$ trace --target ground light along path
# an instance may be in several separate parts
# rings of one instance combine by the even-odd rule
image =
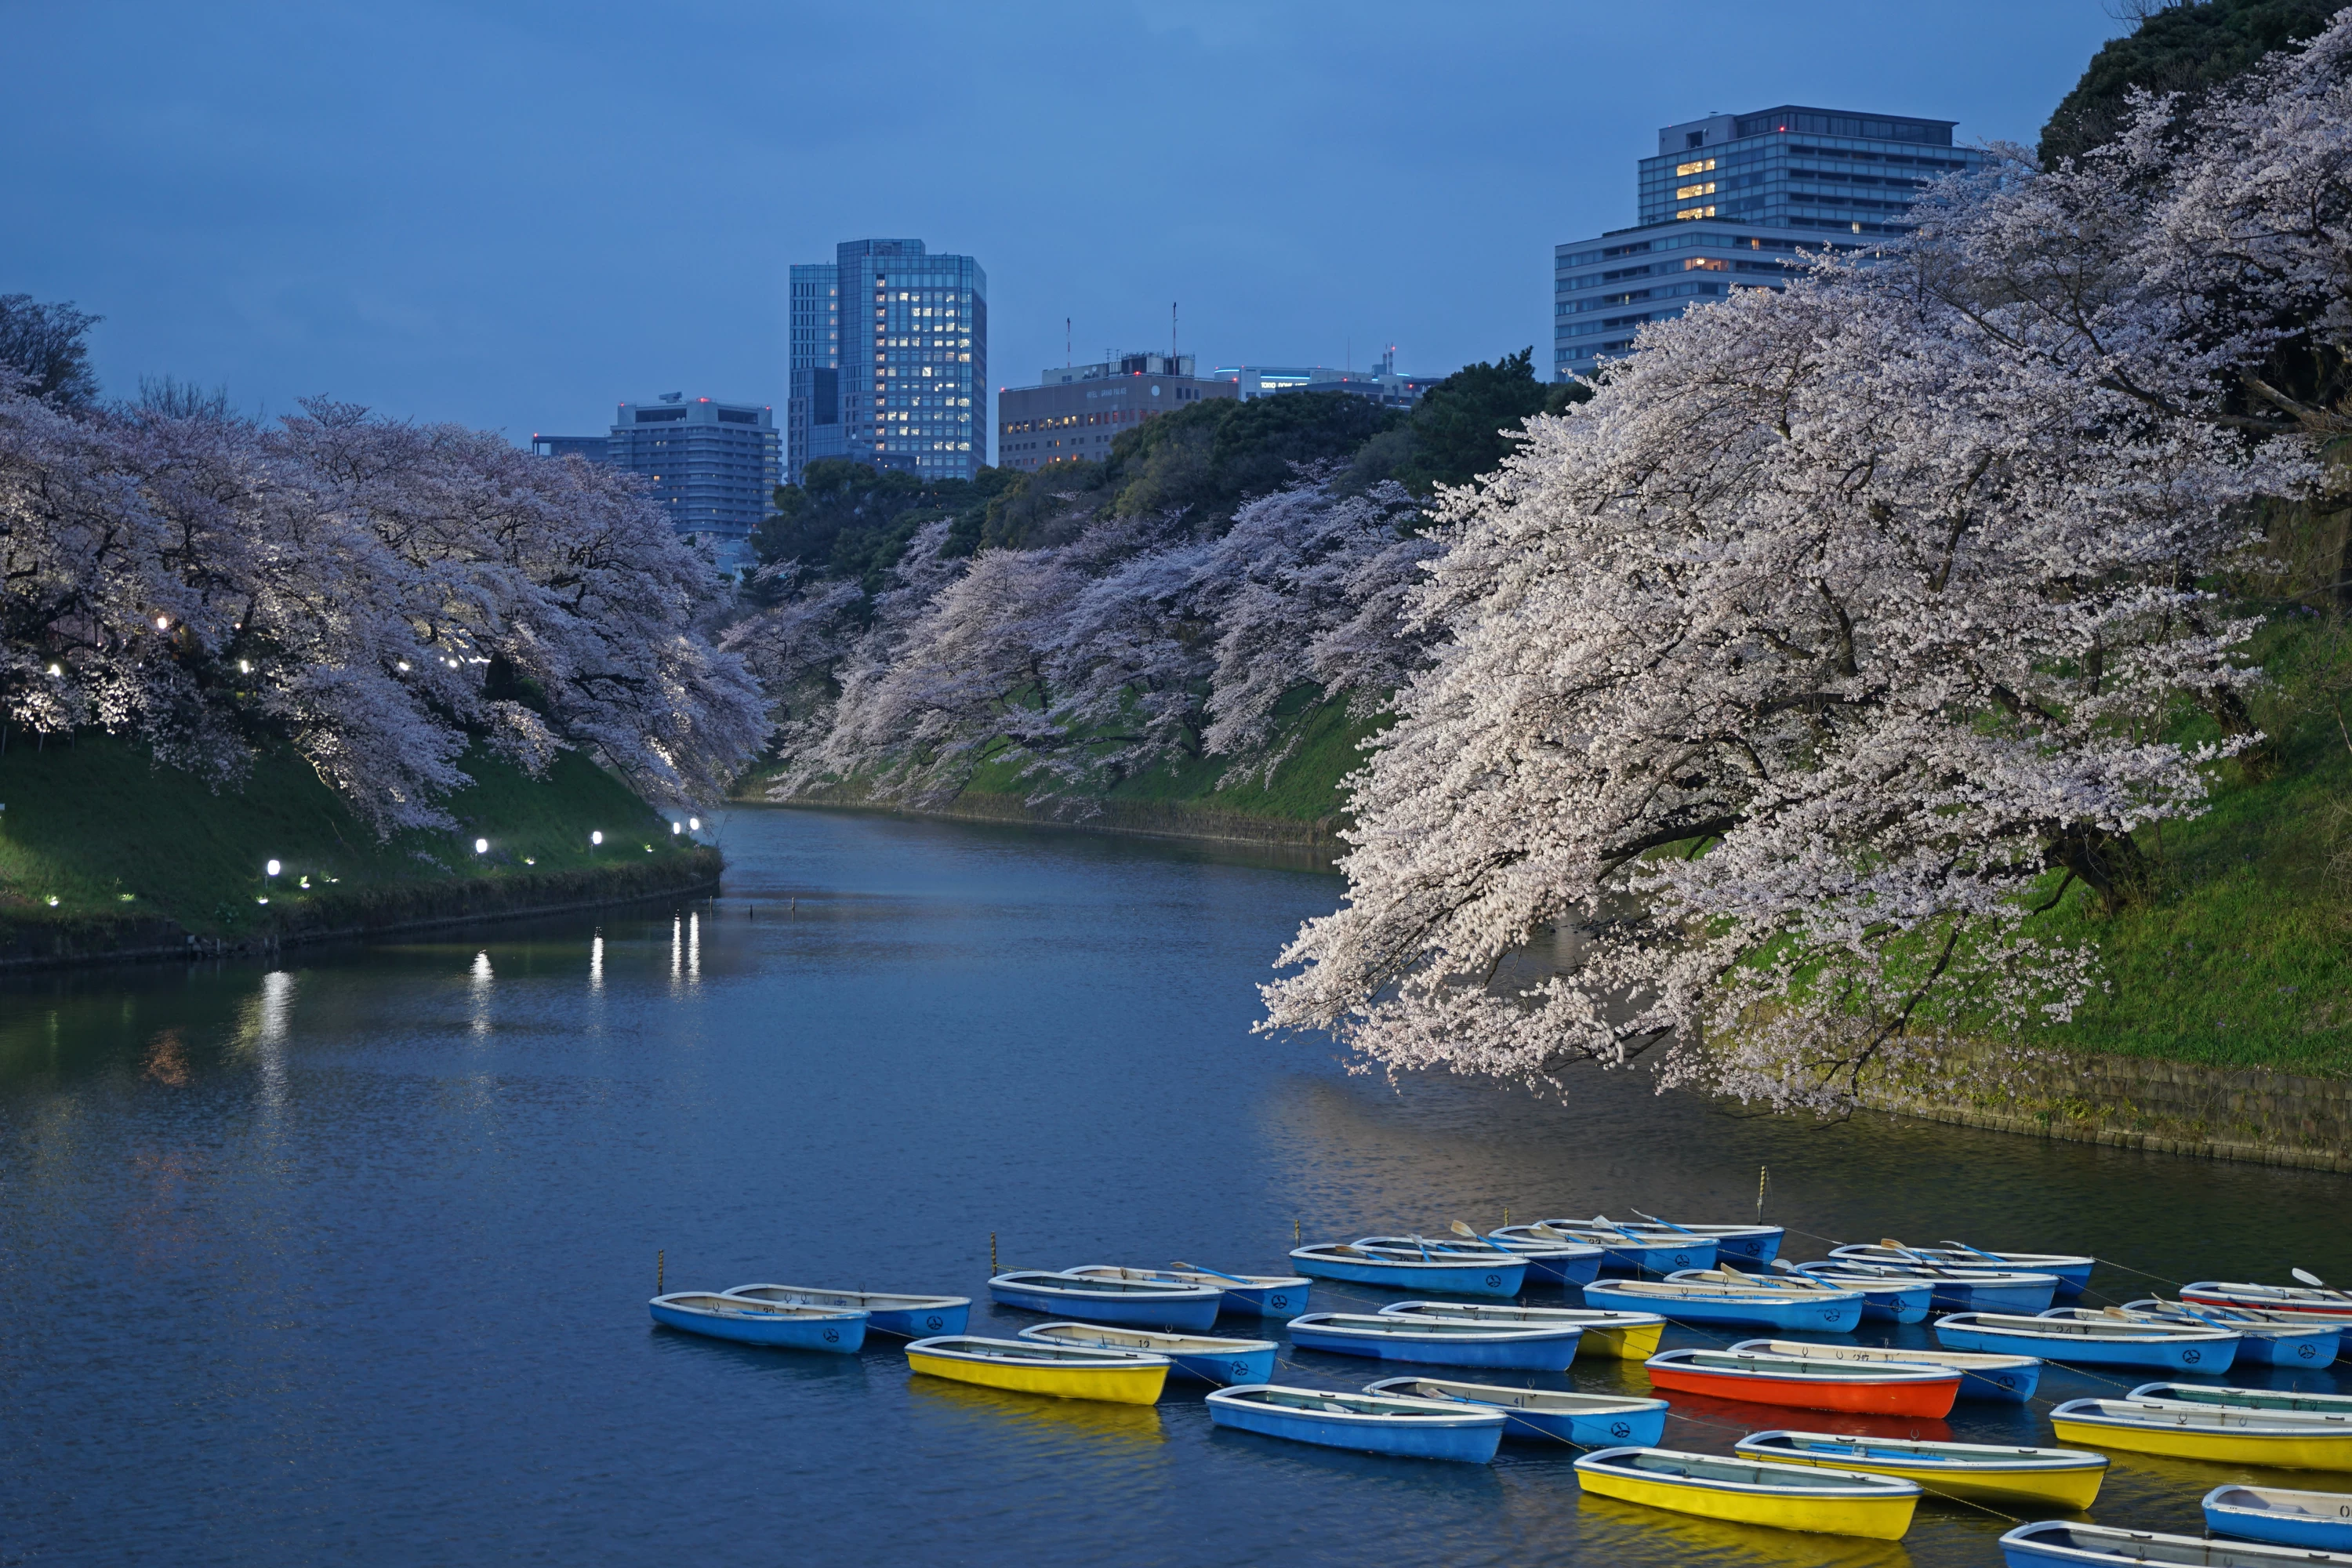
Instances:
[[[2002,1518],[1930,1502],[1901,1545],[1782,1535],[1577,1497],[1567,1450],[1511,1442],[1492,1468],[1381,1461],[1212,1430],[1195,1384],[1149,1407],[1081,1406],[911,1378],[891,1341],[856,1357],[764,1353],[647,1328],[657,1247],[672,1290],[770,1280],[974,1296],[973,1333],[1005,1335],[1044,1320],[986,1304],[991,1232],[1005,1269],[1112,1262],[1277,1270],[1294,1234],[1324,1240],[1591,1213],[1735,1222],[1753,1215],[1759,1165],[1793,1258],[1883,1237],[2099,1255],[2165,1279],[2352,1278],[2345,1179],[1868,1120],[1843,1128],[1733,1117],[1622,1078],[1580,1077],[1567,1109],[1464,1081],[1351,1079],[1316,1043],[1251,1037],[1255,984],[1287,932],[1336,895],[1325,875],[1143,841],[865,816],[749,811],[726,819],[727,894],[697,909],[302,954],[297,967],[148,968],[12,982],[0,1014],[0,1381],[13,1446],[0,1496],[11,1562],[503,1563],[530,1554],[591,1564],[683,1557],[998,1563],[1363,1563],[1369,1526],[1383,1564],[1991,1563]],[[1883,1424],[1676,1396],[1664,1446],[1726,1454],[1741,1433],[1781,1426],[2048,1447],[2051,1403],[2118,1392],[2114,1377],[2052,1367],[2032,1407],[1962,1403],[1947,1421]],[[2093,1514],[2103,1522],[2190,1532],[2221,1468],[2119,1455]],[[1349,1390],[1402,1369],[1284,1345],[1277,1379]],[[1549,1386],[1645,1394],[1639,1365],[1583,1356]],[[1370,1310],[1396,1296],[1318,1283],[1316,1310]],[[2231,1381],[2352,1389],[2352,1375],[2252,1370]],[[2088,1304],[2147,1295],[2147,1279],[2103,1268]],[[1929,1329],[1866,1323],[1860,1339],[1930,1345]],[[1664,1349],[1751,1337],[1669,1331]]]

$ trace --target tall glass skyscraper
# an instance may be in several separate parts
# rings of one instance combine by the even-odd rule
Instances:
[[[808,460],[835,455],[929,478],[971,479],[988,459],[986,278],[971,257],[931,254],[916,239],[871,239],[841,244],[834,264],[792,268],[792,404],[788,409],[789,474],[795,483]]]
[[[1786,106],[1747,114],[1719,115],[1660,129],[1658,154],[1638,163],[1639,225],[1559,246],[1555,249],[1555,379],[1591,373],[1603,357],[1626,352],[1640,323],[1679,316],[1694,299],[1720,298],[1737,286],[1775,286],[1802,250],[1854,249],[1908,230],[1907,211],[1922,187],[1936,177],[1980,165],[1982,154],[1952,145],[1955,122]]]

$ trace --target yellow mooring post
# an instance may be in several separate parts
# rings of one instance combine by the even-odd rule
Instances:
[[[657,1248],[656,1284],[656,1295],[665,1294],[664,1285],[666,1266],[666,1250]]]
[[[1503,1209],[1503,1226],[1507,1227],[1509,1224],[1509,1211],[1507,1205]]]
[[[1757,1201],[1757,1215],[1759,1224],[1769,1179],[1769,1165],[1759,1165],[1759,1178]]]
[[[998,1264],[997,1234],[992,1230],[990,1235],[991,1258],[991,1273],[992,1277],[1001,1272]]]
[[[1294,1245],[1297,1244],[1300,1239],[1300,1220],[1295,1216],[1294,1221]]]

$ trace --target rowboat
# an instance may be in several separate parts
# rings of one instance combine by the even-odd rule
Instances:
[[[1563,1372],[1573,1361],[1582,1329],[1577,1325],[1483,1322],[1434,1317],[1316,1312],[1290,1321],[1287,1326],[1292,1342],[1302,1348],[1421,1364],[1501,1368],[1535,1372]]]
[[[2066,1363],[2146,1367],[2217,1374],[2231,1366],[2241,1336],[2226,1331],[2185,1325],[2096,1318],[2090,1321],[1966,1311],[1937,1318],[1934,1330],[1939,1343],[1948,1349],[2030,1354]]]
[[[2340,1354],[2342,1335],[2347,1324],[2300,1314],[2259,1309],[2227,1307],[2210,1303],[2184,1303],[2152,1298],[2126,1302],[2123,1310],[2168,1318],[2200,1319],[2239,1331],[2243,1336],[2234,1365],[2261,1364],[2318,1367],[2331,1365]]]
[[[1794,1531],[1897,1540],[1906,1531],[1921,1491],[1916,1484],[1890,1478],[1629,1446],[1586,1455],[1574,1461],[1580,1485],[1587,1492],[1675,1511]]]
[[[1263,1384],[1214,1390],[1205,1399],[1213,1425],[1320,1446],[1382,1455],[1478,1463],[1492,1461],[1503,1434],[1505,1420],[1502,1411],[1470,1409],[1457,1403],[1340,1393],[1281,1385]]]
[[[2252,1283],[2205,1281],[2181,1286],[2180,1296],[2185,1302],[2248,1308],[2294,1313],[2319,1320],[2352,1324],[2352,1295],[2322,1288],[2264,1285]]]
[[[2206,1405],[2242,1410],[2271,1410],[2303,1415],[2333,1416],[2352,1420],[2352,1394],[2167,1383],[2148,1383],[2132,1389],[2126,1396],[2130,1399]]]
[[[1402,1257],[1337,1244],[1326,1244],[1296,1248],[1289,1254],[1302,1275],[1392,1289],[1509,1299],[1520,1293],[1528,1266],[1524,1258],[1481,1262],[1433,1253],[1428,1258]]]
[[[1851,1332],[1859,1321],[1862,1297],[1851,1291],[1801,1295],[1758,1287],[1702,1284],[1689,1281],[1638,1280],[1597,1282],[1584,1288],[1583,1298],[1588,1304],[1618,1310],[1656,1312],[1676,1321],[1754,1325],[1779,1330],[1836,1333]]]
[[[1851,1292],[1862,1296],[1860,1317],[1909,1323],[1924,1321],[1930,1312],[1931,1289],[1927,1281],[1913,1286],[1895,1281],[1838,1279],[1801,1272],[1749,1275],[1724,1264],[1713,1269],[1677,1271],[1666,1277],[1670,1282],[1717,1282],[1797,1293]]]
[[[1831,1258],[1899,1267],[1924,1264],[1955,1271],[2047,1273],[2058,1278],[2057,1296],[2071,1300],[2083,1294],[2096,1259],[2088,1256],[1989,1251],[1949,1242],[1935,1247],[1907,1247],[1883,1242],[1875,1245],[1851,1245],[1832,1247]]]
[[[1896,1274],[1860,1273],[1846,1271],[1832,1264],[1795,1265],[1794,1273],[1834,1289],[1853,1290],[1863,1296],[1863,1319],[1910,1323],[1924,1321],[1932,1310],[1937,1280]]]
[[[2021,1524],[2000,1537],[2006,1568],[2047,1568],[2051,1564],[2113,1564],[2120,1563],[2194,1565],[2199,1568],[2326,1568],[2332,1564],[2352,1564],[2352,1556],[2210,1540],[2183,1535],[2130,1531],[2085,1523],[2053,1521]]]
[[[1840,1282],[1872,1278],[1910,1288],[1928,1286],[1934,1309],[1946,1311],[2005,1310],[2037,1312],[2049,1308],[2059,1288],[2058,1277],[2048,1273],[1984,1272],[1936,1272],[1933,1266],[1881,1265],[1835,1258],[1827,1262],[1798,1265],[1801,1271],[1819,1277],[1826,1275]]]
[[[1504,1437],[1563,1441],[1584,1447],[1656,1444],[1663,1436],[1668,1405],[1665,1400],[1528,1389],[1407,1375],[1366,1384],[1365,1394],[1499,1407],[1507,1414]]]
[[[1735,1352],[1760,1353],[1830,1361],[1891,1363],[1949,1367],[1961,1373],[1959,1398],[2024,1403],[2033,1394],[2043,1364],[2037,1357],[1841,1344],[1829,1345],[1773,1339],[1752,1339],[1730,1346]]]
[[[1573,1241],[1602,1248],[1602,1273],[1630,1273],[1638,1277],[1659,1278],[1675,1269],[1712,1267],[1718,1250],[1714,1240],[1675,1235],[1661,1237],[1638,1234],[1603,1220],[1542,1220],[1540,1226]]]
[[[2352,1494],[2231,1485],[2215,1488],[2201,1500],[2208,1530],[2212,1533],[2310,1550],[2352,1552]]]
[[[654,1322],[684,1331],[758,1346],[849,1353],[861,1349],[867,1321],[866,1312],[747,1300],[714,1292],[668,1292],[649,1300],[649,1309]]]
[[[1833,1362],[1723,1351],[1684,1349],[1654,1355],[1644,1363],[1654,1387],[1749,1403],[1850,1413],[1941,1418],[1951,1411],[1961,1380],[1957,1369],[1894,1363]]]
[[[1121,1350],[1164,1356],[1171,1362],[1173,1374],[1220,1385],[1261,1383],[1271,1376],[1279,1347],[1276,1342],[1175,1333],[1074,1322],[1056,1322],[1024,1328],[1017,1337],[1053,1344]]]
[[[2352,1422],[2339,1417],[2130,1399],[2081,1399],[2062,1404],[2051,1412],[2051,1420],[2062,1441],[2180,1458],[2288,1468],[2352,1469]]]
[[[1563,1241],[1518,1243],[1507,1238],[1442,1241],[1416,1237],[1377,1237],[1361,1239],[1355,1246],[1391,1256],[1412,1258],[1440,1255],[1474,1261],[1517,1258],[1526,1263],[1525,1283],[1560,1286],[1583,1283],[1597,1276],[1602,1259],[1600,1247]]]
[[[1768,1267],[1778,1253],[1785,1234],[1784,1226],[1757,1225],[1683,1225],[1657,1220],[1612,1221],[1603,1216],[1565,1223],[1593,1230],[1608,1230],[1642,1239],[1711,1243],[1717,1247],[1716,1261],[1732,1261],[1750,1266]]]
[[[856,1290],[836,1290],[761,1283],[739,1286],[722,1293],[730,1299],[866,1312],[868,1331],[879,1331],[911,1339],[933,1334],[961,1333],[967,1328],[971,1300],[963,1297],[914,1295]]]
[[[1245,1315],[1287,1317],[1307,1310],[1312,1280],[1301,1276],[1227,1275],[1199,1269],[1139,1269],[1110,1265],[1088,1265],[1066,1271],[1075,1278],[1105,1278],[1151,1280],[1221,1290],[1220,1312]]]
[[[2068,1450],[1885,1438],[1786,1430],[1755,1433],[1734,1443],[1736,1453],[1760,1461],[1815,1465],[1838,1469],[1893,1476],[1911,1480],[1931,1494],[1970,1500],[2045,1504],[2077,1511],[2087,1509],[2097,1495],[2111,1461],[2103,1454]]]
[[[1521,1226],[1502,1228],[1487,1234],[1483,1239],[1493,1246],[1528,1260],[1527,1282],[1561,1287],[1580,1286],[1597,1277],[1603,1261],[1603,1251],[1599,1246],[1537,1234],[1541,1226]]]
[[[1379,1315],[1432,1318],[1493,1323],[1574,1326],[1583,1330],[1579,1352],[1625,1360],[1644,1360],[1655,1352],[1666,1321],[1657,1313],[1590,1309],[1564,1309],[1497,1304],[1434,1301],[1402,1301],[1381,1307]]]
[[[1176,1331],[1203,1331],[1213,1326],[1222,1300],[1221,1289],[1154,1280],[1073,1276],[1064,1271],[1024,1270],[997,1275],[988,1281],[992,1299],[1001,1304],[1065,1318]]]
[[[1166,1356],[1119,1350],[1050,1344],[1034,1341],[950,1334],[915,1341],[906,1347],[910,1368],[916,1373],[1008,1391],[1125,1404],[1150,1405],[1160,1397],[1171,1365]]]

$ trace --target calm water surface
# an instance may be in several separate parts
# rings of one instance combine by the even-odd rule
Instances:
[[[1771,1169],[1766,1216],[1794,1227],[1789,1255],[1883,1236],[2093,1253],[2161,1279],[2352,1276],[2344,1180],[1881,1121],[1837,1127],[1738,1118],[1620,1077],[1579,1079],[1570,1110],[1467,1082],[1350,1078],[1321,1043],[1252,1037],[1255,984],[1287,933],[1338,896],[1329,876],[1139,841],[807,813],[738,812],[724,822],[727,896],[677,916],[570,921],[188,971],[152,968],[17,982],[0,994],[0,1562],[1318,1563],[1992,1563],[2001,1518],[1929,1505],[1900,1546],[1784,1535],[1578,1499],[1567,1451],[1510,1444],[1491,1468],[1360,1458],[1213,1429],[1193,1384],[1147,1409],[1034,1400],[909,1377],[892,1341],[844,1359],[748,1351],[648,1327],[657,1250],[672,1289],[771,1280],[983,1295],[992,1232],[1004,1268],[1186,1259],[1233,1269],[1274,1269],[1293,1238],[1629,1209],[1713,1221],[1753,1216],[1759,1167]],[[2189,1463],[2121,1459],[2094,1514],[2103,1521],[2193,1531],[2198,1496],[2232,1472]],[[1668,1444],[1718,1451],[1754,1427],[1864,1429],[1838,1417],[1678,1400]],[[1897,1423],[1923,1436],[2049,1444],[2041,1414],[1964,1404],[1950,1423]],[[1284,1379],[1349,1389],[1385,1373],[1377,1363],[1286,1350]],[[1572,1370],[1576,1387],[1640,1389],[1641,1372],[1602,1360]],[[2042,1391],[2072,1398],[2129,1383],[2053,1372]],[[981,1307],[974,1331],[1007,1333],[1035,1318]],[[2105,1300],[2141,1293],[2142,1277],[2109,1269]]]

